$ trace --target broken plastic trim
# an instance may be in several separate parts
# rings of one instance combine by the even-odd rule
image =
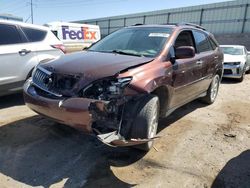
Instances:
[[[97,135],[97,137],[100,141],[109,146],[115,147],[120,146],[130,146],[142,144],[152,141],[160,137],[161,136],[156,136],[152,138],[147,139],[143,139],[137,138],[139,139],[130,138],[132,139],[127,140],[116,131],[113,131],[113,132],[102,134]]]

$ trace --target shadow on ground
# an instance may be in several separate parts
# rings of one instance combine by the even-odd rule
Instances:
[[[14,106],[24,105],[24,102],[22,93],[16,93],[18,94],[14,94],[0,97],[0,109],[6,108]]]
[[[167,117],[162,119],[160,119],[158,127],[158,133],[168,126],[172,124],[188,114],[196,110],[197,109],[202,108],[207,106],[208,105],[201,102],[198,99],[194,101],[187,104],[176,110],[171,114]]]
[[[29,118],[14,122],[0,127],[0,172],[18,181],[31,186],[42,186],[47,187],[60,181],[66,180],[64,187],[81,187],[84,185],[90,187],[100,186],[117,187],[131,187],[132,185],[121,181],[113,175],[110,166],[119,165],[128,165],[142,158],[145,153],[129,148],[111,148],[104,145],[91,136],[84,135],[70,128],[55,123],[39,116]]]
[[[127,166],[143,158],[146,153],[130,148],[112,148],[104,145],[98,141],[95,137],[84,135],[75,130],[65,126],[56,124],[52,121],[39,116],[34,116],[7,124],[0,127],[0,173],[10,177],[19,182],[32,186],[38,186],[49,187],[54,184],[64,180],[64,187],[117,187],[124,188],[134,186],[122,181],[115,176],[111,170],[111,166]],[[188,104],[176,111],[167,118],[163,119],[159,122],[159,131],[165,128],[184,116],[199,108],[207,106],[194,100],[194,102]],[[20,105],[22,100],[14,98],[10,105]],[[6,102],[0,108],[9,107]],[[4,100],[2,97],[0,100]]]
[[[231,78],[223,78],[221,82],[223,84],[239,84],[240,83],[237,79]]]
[[[238,156],[230,160],[219,173],[214,181],[212,185],[212,188],[221,188],[232,187],[245,188],[250,187],[250,150],[247,150],[243,152]]]

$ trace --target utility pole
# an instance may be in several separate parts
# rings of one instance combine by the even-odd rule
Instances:
[[[30,2],[31,8],[31,19],[33,25],[33,0],[31,0],[31,4]]]

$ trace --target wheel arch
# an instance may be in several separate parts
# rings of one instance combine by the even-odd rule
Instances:
[[[216,73],[215,74],[215,75],[218,74],[221,80],[223,76],[223,69],[217,69]]]
[[[160,117],[164,117],[167,112],[167,111],[169,107],[170,100],[171,94],[170,89],[166,86],[161,86],[157,88],[152,91],[151,94],[158,96],[160,105]]]

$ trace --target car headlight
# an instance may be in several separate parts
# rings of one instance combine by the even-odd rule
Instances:
[[[101,100],[110,100],[112,99],[121,97],[126,86],[128,86],[131,81],[132,81],[132,77],[126,77],[122,78],[107,78],[94,82],[88,86],[83,89],[82,90],[80,95],[83,97],[91,98]]]

